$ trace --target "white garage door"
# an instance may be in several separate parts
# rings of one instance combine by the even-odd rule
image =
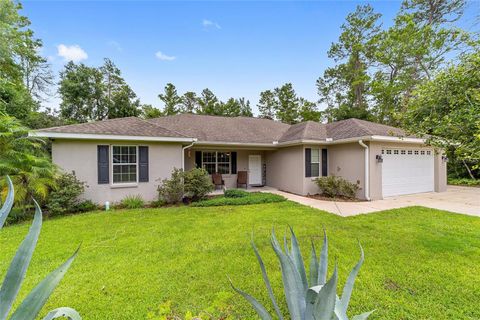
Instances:
[[[383,159],[382,168],[382,179],[383,197],[426,192],[430,192],[434,191],[434,157],[433,150],[427,149],[391,149],[385,148],[382,152]]]

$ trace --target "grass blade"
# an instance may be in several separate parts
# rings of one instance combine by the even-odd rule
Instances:
[[[79,313],[75,310],[71,308],[67,307],[60,307],[49,312],[43,319],[44,320],[50,320],[58,318],[64,317],[70,320],[80,320],[82,319]]]
[[[262,320],[271,320],[272,318],[264,306],[260,303],[255,298],[243,291],[235,287],[230,279],[229,279],[232,289],[244,297],[253,307]]]
[[[319,269],[318,284],[323,286],[326,282],[328,269],[328,240],[325,229],[324,232],[324,239],[320,257],[319,265]]]
[[[7,316],[19,291],[29,265],[40,233],[42,222],[42,214],[37,202],[34,201],[36,208],[34,219],[29,231],[26,237],[21,244],[14,257],[10,265],[0,291],[0,319],[6,319]]]
[[[331,320],[334,315],[335,306],[336,302],[336,297],[337,275],[337,267],[335,266],[334,272],[332,276],[328,281],[320,290],[317,296],[315,304],[313,308],[313,314],[315,320]]]
[[[275,311],[277,315],[280,320],[284,320],[282,315],[279,307],[274,296],[268,276],[266,272],[266,269],[262,259],[257,249],[253,240],[252,238],[251,244],[261,269],[264,282],[267,288],[268,293],[274,307]]]
[[[8,187],[8,193],[5,201],[1,209],[0,210],[0,229],[2,228],[7,218],[7,217],[11,210],[13,206],[14,200],[14,189],[13,184],[9,176],[7,174],[6,178]],[[0,319],[2,319],[1,317],[0,315]]]
[[[34,320],[48,299],[51,294],[65,274],[78,253],[79,249],[78,248],[68,260],[42,280],[30,293],[23,301],[21,305],[17,309],[9,320]]]

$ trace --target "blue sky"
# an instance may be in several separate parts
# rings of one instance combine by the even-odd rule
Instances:
[[[104,57],[111,58],[121,70],[125,79],[144,103],[149,103],[157,107],[163,107],[157,96],[168,82],[174,83],[180,94],[186,91],[200,91],[208,86],[222,101],[232,97],[245,97],[251,101],[254,110],[260,92],[280,85],[286,82],[292,82],[298,94],[313,101],[317,100],[315,81],[332,62],[326,56],[331,43],[337,40],[346,15],[362,2],[348,1],[329,2],[325,1],[293,2],[281,1],[251,2],[216,1],[212,2],[118,1],[28,1],[23,3],[23,14],[29,17],[37,37],[41,38],[45,44],[42,54],[48,56],[56,74],[69,58],[94,66],[100,65]],[[383,13],[383,26],[389,26],[400,5],[398,1],[371,2],[377,12]],[[473,24],[473,18],[479,7],[479,2],[471,2],[462,24],[469,29]],[[52,98],[45,105],[56,107],[59,102],[58,98]]]

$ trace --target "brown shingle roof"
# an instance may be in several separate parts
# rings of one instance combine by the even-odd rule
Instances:
[[[306,121],[308,122],[303,122],[298,124],[292,125],[290,127],[282,136],[278,142],[284,142],[302,140],[325,140],[327,137],[327,133],[325,124],[320,123],[311,121]]]
[[[37,131],[44,132],[122,135],[129,136],[197,138],[199,142],[256,143],[273,144],[273,142],[295,142],[303,140],[313,140],[324,141],[328,139],[337,140],[373,136],[372,135],[406,137],[404,130],[398,128],[357,119],[349,119],[326,124],[310,121],[292,125],[285,124],[280,122],[266,119],[243,117],[228,117],[188,114],[181,114],[168,116],[145,120],[133,117],[116,119],[57,127],[42,129]]]
[[[394,127],[376,123],[358,119],[352,118],[348,119],[339,121],[326,124],[327,136],[335,140],[369,136],[375,135],[405,137],[405,131],[401,129]]]
[[[156,125],[179,132],[187,136],[196,138],[200,141],[225,142],[250,143],[267,143],[271,144],[274,141],[278,141],[283,134],[290,126],[281,122],[265,119],[246,117],[228,117],[188,114],[180,114],[176,115],[149,119],[148,121]]]
[[[40,132],[76,133],[77,134],[100,134],[117,135],[134,136],[157,137],[178,137],[182,138],[186,136],[168,129],[157,126],[139,118],[133,117],[125,117],[127,118],[122,118],[78,124],[56,127],[47,128],[38,130]]]

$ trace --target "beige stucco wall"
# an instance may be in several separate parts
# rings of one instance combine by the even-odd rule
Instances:
[[[333,175],[341,177],[351,182],[359,185],[360,189],[357,193],[357,197],[361,199],[365,199],[365,185],[364,181],[365,173],[365,160],[364,148],[356,142],[354,143],[332,145],[328,146],[328,176]]]
[[[382,190],[382,164],[377,162],[376,155],[381,155],[381,150],[385,148],[421,148],[432,149],[432,147],[426,146],[419,146],[418,144],[400,143],[378,142],[369,142],[369,156],[370,196],[371,200],[383,199]],[[434,192],[441,192],[446,191],[447,182],[446,167],[446,163],[442,161],[441,157],[442,155],[441,151],[436,150],[434,157]]]
[[[267,185],[273,187],[286,191],[298,194],[304,194],[304,150],[303,146],[296,146],[283,148],[273,151],[266,151]]]
[[[302,194],[305,195],[312,194],[310,195],[317,194],[318,194],[320,190],[319,190],[318,186],[315,181],[318,177],[305,177],[305,149],[308,148],[312,148],[312,149],[316,148],[320,150],[319,176],[320,175],[321,177],[322,171],[322,149],[328,149],[328,147],[327,146],[311,145],[304,145],[303,148],[303,161],[302,159],[303,167],[303,190]],[[327,169],[328,167],[328,158],[327,160]]]
[[[89,199],[100,204],[104,204],[106,200],[111,203],[118,202],[126,196],[139,194],[147,201],[152,201],[158,199],[157,188],[159,184],[159,179],[169,178],[174,167],[181,168],[181,150],[182,146],[180,144],[158,143],[139,143],[112,141],[84,141],[62,140],[56,139],[52,144],[52,156],[53,162],[66,172],[70,172],[74,171],[78,179],[87,183],[88,187],[83,196],[85,199]],[[149,182],[139,183],[133,186],[124,187],[120,187],[109,184],[98,184],[97,169],[97,145],[136,145],[149,146]]]
[[[434,168],[434,174],[435,180],[434,182],[435,192],[445,192],[447,189],[447,162],[443,161],[441,156],[445,153],[441,150],[437,149],[436,151],[435,149]]]
[[[185,170],[189,170],[195,168],[195,151],[226,151],[230,152],[234,151],[237,152],[237,171],[248,171],[248,159],[249,155],[260,155],[262,158],[262,168],[266,161],[265,156],[265,151],[261,150],[243,149],[211,147],[193,147],[185,150]],[[237,188],[237,174],[222,174],[222,177],[225,183],[225,188]],[[268,168],[267,170],[267,177],[268,175]]]

